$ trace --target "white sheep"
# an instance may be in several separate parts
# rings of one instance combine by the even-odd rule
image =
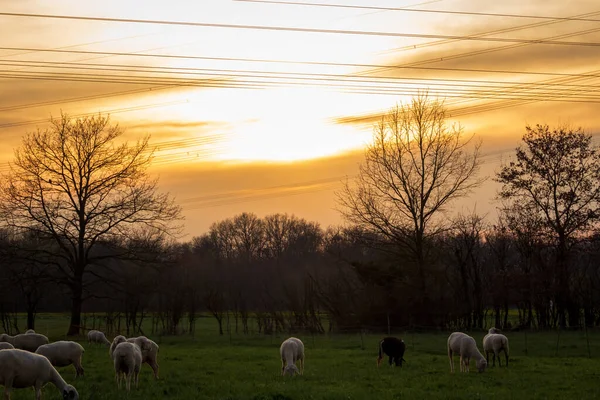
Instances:
[[[144,336],[140,336],[138,337],[128,338],[127,341],[128,342],[137,344],[140,348],[142,353],[142,363],[147,363],[151,367],[153,371],[154,377],[157,381],[159,378],[159,367],[157,359],[158,357],[159,348],[158,344]]]
[[[10,394],[13,388],[21,388],[34,387],[36,400],[41,400],[41,388],[49,382],[53,383],[60,391],[64,400],[78,400],[79,396],[77,390],[72,386],[66,383],[57,370],[52,366],[50,362],[46,357],[26,351],[17,349],[0,350],[0,382],[4,387],[5,399],[10,400]]]
[[[114,338],[109,350],[109,353],[112,358],[112,353],[118,344],[126,341],[130,343],[136,343],[142,352],[142,363],[147,363],[152,368],[155,379],[159,379],[159,366],[157,360],[159,350],[159,346],[153,341],[144,336],[129,338],[125,338],[123,335],[119,335]]]
[[[84,375],[84,370],[82,366],[82,358],[85,350],[79,343],[71,341],[59,341],[40,346],[35,353],[42,355],[48,358],[53,366],[58,367],[64,367],[72,364],[76,370],[76,377]]]
[[[88,343],[101,343],[110,346],[111,342],[108,340],[103,332],[96,330],[90,330],[87,335]]]
[[[448,338],[447,345],[448,351],[448,355],[450,362],[450,368],[452,373],[454,372],[453,359],[453,354],[460,354],[460,372],[469,372],[470,359],[473,358],[476,360],[476,366],[479,372],[483,372],[487,366],[487,361],[480,352],[477,347],[475,339],[465,333],[459,332],[453,332]]]
[[[304,343],[299,339],[294,337],[290,337],[283,342],[280,347],[280,354],[282,362],[282,375],[284,376],[288,374],[293,377],[295,373],[302,375],[304,370]],[[300,365],[300,370],[295,364],[297,361]]]
[[[13,345],[17,349],[28,350],[26,351],[35,352],[39,346],[49,343],[49,339],[44,335],[39,334],[35,333],[23,334],[18,334],[14,336],[9,335],[5,333],[0,335],[0,342],[7,342]]]
[[[130,391],[131,378],[133,374],[136,389],[138,386],[139,372],[141,367],[142,359],[142,355],[141,350],[137,344],[126,342],[120,342],[114,349],[112,355],[115,371],[115,377],[119,390],[121,387],[121,382],[124,374],[126,381],[126,387],[127,391]]]
[[[508,339],[505,335],[498,333],[501,331],[496,328],[491,328],[488,332],[488,334],[484,336],[483,341],[483,348],[486,355],[486,359],[489,363],[489,353],[493,353],[493,366],[495,366],[496,357],[498,358],[499,366],[501,366],[501,361],[499,353],[503,351],[505,355],[506,362],[506,366],[508,366],[509,356],[509,344]]]
[[[29,334],[36,333],[35,330],[31,329],[29,329],[24,333]]]
[[[7,342],[0,342],[0,350],[7,349],[14,349],[14,346],[11,344]]]

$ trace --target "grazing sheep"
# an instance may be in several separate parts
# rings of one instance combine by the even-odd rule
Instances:
[[[487,361],[479,351],[475,341],[472,337],[461,332],[453,332],[448,338],[447,344],[448,350],[448,356],[450,360],[450,366],[451,372],[454,372],[453,359],[453,354],[456,353],[460,355],[460,372],[469,372],[470,359],[473,358],[476,360],[476,365],[479,372],[483,372],[487,366]]]
[[[142,363],[147,363],[152,368],[155,379],[159,380],[159,366],[157,360],[159,350],[159,346],[153,341],[144,336],[130,338],[126,338],[121,335],[119,335],[114,338],[109,351],[110,356],[112,357],[112,353],[118,344],[126,341],[130,343],[136,343],[142,352]]]
[[[35,330],[31,329],[29,329],[24,333],[29,334],[36,333]]]
[[[292,337],[285,340],[280,347],[280,352],[282,363],[282,376],[288,374],[293,377],[295,373],[303,375],[304,367],[304,345],[302,341],[294,337]],[[295,365],[296,361],[300,363],[300,369]]]
[[[0,350],[5,349],[14,349],[14,346],[11,344],[7,342],[0,342]]]
[[[127,341],[128,342],[137,344],[140,348],[142,353],[142,363],[147,363],[151,367],[153,371],[154,377],[157,381],[159,378],[159,366],[157,360],[159,349],[158,344],[144,336],[140,336],[138,337],[128,338]]]
[[[34,387],[36,400],[41,400],[41,390],[44,385],[49,382],[53,383],[60,391],[64,400],[78,400],[79,396],[77,390],[72,386],[66,383],[64,380],[46,357],[26,351],[17,349],[0,350],[0,382],[4,387],[5,399],[10,400],[10,394],[13,388],[21,388]]]
[[[72,364],[76,370],[76,377],[84,375],[84,370],[81,363],[83,354],[85,350],[80,344],[72,341],[59,341],[40,346],[35,352],[48,358],[53,366],[58,367],[64,367]]]
[[[115,377],[119,390],[121,387],[121,382],[124,374],[126,382],[126,387],[127,391],[130,391],[130,387],[132,375],[133,375],[136,389],[138,386],[139,372],[141,367],[142,359],[142,354],[138,345],[130,342],[120,342],[114,349],[112,355],[115,371]]]
[[[90,330],[87,335],[88,343],[101,343],[110,346],[111,342],[108,340],[103,332],[96,330]]]
[[[493,366],[495,366],[496,357],[498,358],[499,366],[501,366],[501,359],[499,353],[503,351],[505,355],[506,363],[506,367],[508,367],[509,355],[509,347],[508,338],[504,335],[497,332],[501,332],[495,328],[491,328],[488,333],[483,339],[483,347],[486,357],[487,362],[489,362],[489,353],[493,353]]]
[[[50,343],[47,337],[43,335],[35,333],[23,334],[18,334],[14,336],[9,335],[4,333],[0,335],[0,342],[7,342],[13,345],[17,349],[28,350],[26,351],[35,352],[39,346]]]
[[[406,346],[403,340],[393,337],[385,337],[380,341],[379,346],[379,354],[377,360],[377,366],[379,367],[384,354],[389,355],[389,365],[391,366],[393,361],[397,367],[398,366],[402,367],[402,362],[407,360],[402,359],[404,354]]]

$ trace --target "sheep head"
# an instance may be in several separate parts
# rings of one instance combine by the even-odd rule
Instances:
[[[491,327],[488,332],[490,334],[496,334],[501,332],[501,330],[497,328],[493,327]]]
[[[477,368],[480,373],[484,372],[487,366],[487,362],[485,358],[480,358],[476,363]]]
[[[63,390],[62,396],[63,395],[63,400],[79,400],[79,396],[77,390],[71,385],[67,385]]]
[[[288,375],[293,376],[300,373],[299,370],[296,365],[292,364],[291,365],[287,365],[284,369],[283,376]]]

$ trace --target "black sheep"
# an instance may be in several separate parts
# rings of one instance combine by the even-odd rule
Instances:
[[[403,357],[406,347],[404,341],[400,339],[393,337],[385,337],[380,341],[379,346],[379,355],[377,361],[377,366],[379,366],[385,354],[389,356],[389,363],[391,366],[393,361],[396,366],[402,366],[402,362],[405,361]]]

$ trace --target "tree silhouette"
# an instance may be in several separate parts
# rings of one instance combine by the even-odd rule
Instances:
[[[428,242],[443,230],[438,215],[454,200],[465,195],[483,181],[475,176],[480,165],[479,142],[470,148],[472,137],[465,140],[461,127],[447,127],[446,112],[442,102],[429,99],[427,95],[418,95],[409,104],[393,108],[374,129],[373,141],[366,150],[365,161],[361,166],[354,187],[349,181],[337,195],[341,213],[350,222],[379,235],[387,241],[406,249],[417,272],[414,286],[427,297],[426,272]]]
[[[144,226],[169,234],[175,234],[180,227],[174,224],[180,218],[180,209],[169,195],[157,192],[157,180],[149,177],[146,171],[152,159],[148,136],[133,145],[119,142],[122,132],[118,126],[109,124],[109,118],[102,115],[73,119],[64,114],[58,119],[53,119],[51,127],[44,131],[39,130],[24,137],[21,147],[15,151],[15,158],[0,188],[0,218],[7,226],[50,238],[56,243],[55,250],[44,250],[60,260],[58,264],[62,283],[70,289],[72,303],[70,325],[67,335],[75,335],[79,333],[86,278],[91,272],[89,266],[98,263],[107,256],[105,252],[94,251],[102,243],[117,242],[133,229]]]
[[[577,326],[580,312],[578,306],[573,303],[570,291],[569,255],[573,247],[584,234],[597,223],[600,217],[600,154],[592,144],[591,135],[585,134],[581,128],[575,129],[560,128],[551,130],[548,125],[537,125],[533,127],[528,126],[522,139],[523,144],[516,149],[516,160],[503,165],[495,179],[503,185],[498,197],[511,201],[512,206],[516,205],[520,208],[526,209],[542,223],[541,232],[546,233],[546,238],[556,249],[556,305],[561,326],[566,326],[566,312],[568,308],[569,325]]]

